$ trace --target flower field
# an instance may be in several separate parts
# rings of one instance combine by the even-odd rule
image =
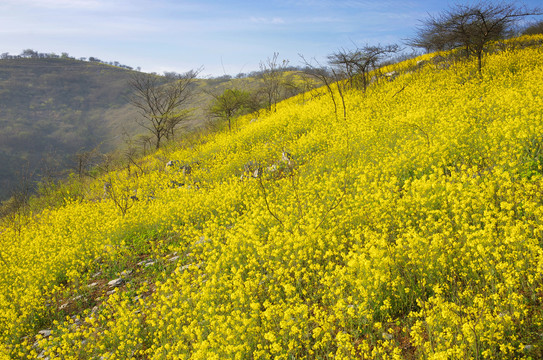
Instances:
[[[323,88],[280,102],[276,112],[239,119],[240,130],[213,134],[194,145],[160,151],[138,161],[138,165],[109,172],[88,185],[78,194],[63,192],[63,205],[45,210],[18,227],[5,224],[0,230],[0,358],[11,359],[352,359],[386,359],[543,358],[543,47],[543,35],[515,39],[485,57],[481,76],[475,62],[457,61],[444,54],[429,54],[384,68],[367,91],[345,90],[346,117],[336,116],[330,92]]]

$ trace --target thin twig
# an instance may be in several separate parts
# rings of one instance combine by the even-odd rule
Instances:
[[[286,228],[284,224],[279,218],[271,209],[267,198],[267,194],[261,177],[259,175],[258,180],[259,184],[262,190],[264,197],[265,204],[268,211],[272,216],[273,217],[279,222],[282,227],[292,233],[292,231]]]
[[[430,148],[430,140],[429,136],[426,131],[423,130],[419,125],[411,123],[403,122],[399,122],[407,126],[409,126],[413,127],[418,130],[425,136],[428,148],[429,146]]]
[[[400,90],[395,93],[392,97],[393,98],[400,93],[406,88],[406,85],[404,85]]]

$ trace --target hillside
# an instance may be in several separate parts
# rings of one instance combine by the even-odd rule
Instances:
[[[94,62],[88,62],[70,59],[26,59],[5,59],[0,61],[0,170],[0,199],[5,198],[15,182],[20,181],[18,173],[28,164],[31,171],[43,172],[45,166],[54,172],[73,165],[75,154],[79,151],[88,151],[101,144],[101,150],[105,152],[113,150],[121,144],[123,132],[133,135],[141,131],[134,122],[135,112],[128,104],[127,97],[131,91],[127,85],[131,72],[125,69]]]
[[[426,55],[382,69],[389,75],[377,78],[366,92],[345,89],[346,117],[335,115],[330,93],[323,88],[278,103],[276,112],[240,118],[238,131],[211,134],[189,148],[163,149],[130,165],[101,175],[83,190],[62,191],[62,206],[45,210],[32,218],[4,224],[0,231],[0,351],[6,358],[135,359],[272,359],[348,359],[543,358],[543,287],[543,114],[543,35],[510,40],[485,56],[481,76],[474,61],[467,62],[445,53]]]
[[[134,71],[93,61],[82,61],[69,58],[16,58],[0,60],[0,201],[9,197],[13,188],[26,176],[33,173],[32,180],[64,174],[69,170],[73,171],[77,166],[76,154],[97,148],[101,154],[124,148],[128,139],[135,140],[138,134],[146,134],[147,130],[137,124],[139,115],[134,107],[128,103],[132,91],[128,82]],[[228,77],[203,79],[196,79],[194,95],[187,104],[188,108],[193,109],[191,117],[184,129],[189,132],[203,126],[208,120],[207,109],[213,94],[218,95],[227,88],[237,88],[255,92],[261,83],[256,76],[232,79]],[[286,74],[284,78],[292,78],[296,76]],[[287,92],[283,96],[293,95]]]

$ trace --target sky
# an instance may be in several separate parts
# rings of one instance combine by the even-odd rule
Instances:
[[[113,61],[149,72],[162,73],[166,71],[184,72],[193,69],[202,68],[201,76],[234,75],[258,70],[260,62],[272,57],[276,51],[280,60],[289,60],[289,65],[302,65],[300,53],[307,59],[315,59],[322,62],[328,54],[341,49],[351,49],[357,46],[399,44],[405,39],[413,36],[420,21],[430,14],[437,14],[457,2],[434,0],[279,0],[275,1],[161,0],[0,0],[0,53],[20,54],[25,49],[32,49],[39,52],[60,54],[65,52],[74,57],[95,57],[105,61]],[[522,3],[530,7],[542,6],[542,0],[528,0]]]

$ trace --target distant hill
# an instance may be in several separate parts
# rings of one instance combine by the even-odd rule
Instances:
[[[125,69],[100,63],[58,58],[38,59],[21,58],[0,60],[0,199],[7,197],[10,189],[19,176],[17,173],[24,167],[40,170],[44,167],[59,169],[70,165],[73,155],[79,151],[89,150],[101,144],[101,151],[110,151],[121,143],[123,132],[134,134],[140,130],[134,120],[137,112],[128,104],[127,96],[131,91],[127,84],[132,71]]]

